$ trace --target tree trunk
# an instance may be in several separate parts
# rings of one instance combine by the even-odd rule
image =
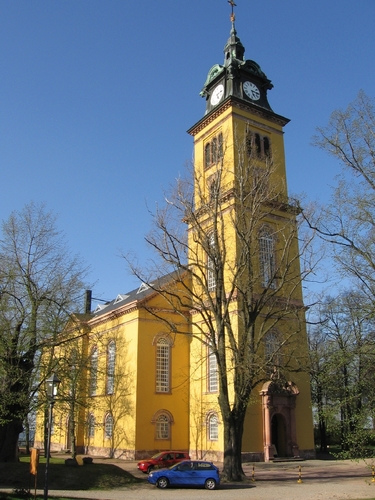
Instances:
[[[6,424],[0,425],[0,462],[19,462],[18,453],[18,444],[19,434],[23,431],[22,421],[18,419],[14,419],[14,420]]]
[[[244,424],[245,412],[240,412],[233,409],[226,419],[223,415],[224,427],[224,456],[223,477],[229,481],[241,481],[244,479],[245,475],[242,468],[242,458],[241,453],[242,447],[243,425]]]
[[[320,448],[320,452],[327,452],[328,446],[327,438],[326,423],[324,415],[324,407],[322,393],[322,387],[318,382],[317,395],[317,404],[319,420],[319,426]]]
[[[24,425],[25,431],[25,451],[26,455],[30,455],[30,428],[28,419],[26,418]]]

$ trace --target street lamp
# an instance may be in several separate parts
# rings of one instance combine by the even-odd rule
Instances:
[[[49,411],[47,441],[46,459],[45,474],[44,500],[48,500],[48,473],[50,454],[51,437],[53,408],[60,381],[54,372],[45,382],[46,386],[46,392],[49,403]]]

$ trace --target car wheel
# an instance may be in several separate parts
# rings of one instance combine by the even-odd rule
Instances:
[[[156,487],[163,489],[167,488],[169,483],[167,478],[165,477],[160,477],[157,481],[156,485],[158,486]]]
[[[153,466],[149,466],[147,469],[147,474],[148,474],[152,471],[154,467]]]
[[[216,487],[216,481],[214,479],[210,478],[205,481],[205,488],[209,490],[214,490]]]

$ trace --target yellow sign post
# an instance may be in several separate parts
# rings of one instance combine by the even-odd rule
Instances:
[[[37,477],[38,468],[39,462],[39,449],[33,448],[30,451],[30,474],[34,475],[35,476],[34,485],[34,498],[36,498]]]

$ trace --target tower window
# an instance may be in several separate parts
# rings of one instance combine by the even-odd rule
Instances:
[[[204,148],[204,163],[206,169],[213,165],[219,162],[223,157],[223,137],[221,132],[216,137],[212,138],[211,142],[207,143]]]
[[[211,202],[217,200],[220,192],[220,179],[219,175],[213,175],[208,181],[208,189],[209,201]]]
[[[246,137],[246,145],[247,153],[248,157],[255,156],[259,158],[264,158],[270,155],[270,139],[266,136],[262,136],[258,133],[256,133],[249,131]]]
[[[256,152],[257,156],[261,156],[262,151],[261,144],[261,139],[259,134],[257,132],[255,135],[255,144]]]
[[[266,333],[264,340],[265,346],[264,345],[265,351],[265,361],[266,365],[276,367],[280,367],[281,363],[280,342],[280,338],[279,333],[273,330]]]
[[[260,234],[259,239],[260,265],[261,279],[261,283],[263,287],[276,288],[275,275],[275,259],[274,238],[269,228],[263,228]]]
[[[208,361],[208,392],[217,392],[218,390],[218,380],[217,359],[215,353],[210,349],[209,348]]]
[[[212,233],[211,233],[208,238],[209,242],[208,240],[209,249],[207,257],[207,288],[209,292],[214,291],[216,287],[215,268],[214,261],[212,257],[212,254],[214,250],[215,246],[214,234]]]
[[[208,168],[211,164],[211,144],[209,143],[208,142],[205,146],[205,167]]]
[[[264,137],[263,140],[263,151],[265,156],[269,156],[270,152],[270,142],[268,138],[269,137]]]

